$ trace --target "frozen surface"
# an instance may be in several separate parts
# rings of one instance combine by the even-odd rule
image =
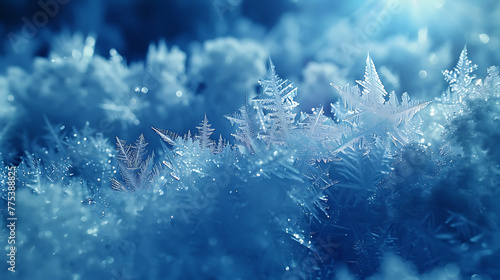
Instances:
[[[495,1],[321,1],[247,1],[243,0],[173,1],[24,1],[3,1],[0,5],[0,160],[2,164],[0,214],[1,279],[355,279],[499,279],[500,239],[500,149],[500,84],[499,67],[499,4]],[[12,259],[11,246],[15,246],[15,268]]]

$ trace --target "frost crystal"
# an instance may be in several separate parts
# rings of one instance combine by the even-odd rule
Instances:
[[[148,188],[153,179],[154,174],[153,171],[154,168],[153,163],[154,153],[145,160],[143,160],[143,156],[147,154],[146,148],[147,144],[142,133],[134,145],[126,145],[125,140],[122,140],[117,137],[117,145],[118,154],[117,158],[119,162],[119,166],[124,184],[113,178],[112,179],[112,187],[114,190],[125,191],[133,191],[139,189],[144,189]]]
[[[246,102],[245,105],[240,108],[238,113],[233,114],[235,115],[226,115],[225,117],[230,121],[232,125],[236,124],[238,127],[236,133],[231,134],[243,148],[247,148],[251,153],[255,150],[254,143],[255,139],[255,135],[253,126],[253,122],[250,117],[250,111]]]
[[[193,134],[189,130],[183,137],[163,129],[152,128],[163,141],[150,156],[146,139],[142,133],[134,144],[116,137],[116,153],[103,132],[89,128],[97,119],[115,116],[128,131],[127,122],[147,124],[147,118],[161,115],[165,119],[154,119],[177,129],[178,122],[169,118],[181,112],[195,116],[200,102],[210,103],[222,94],[253,94],[255,83],[235,79],[244,65],[239,58],[255,60],[239,50],[238,55],[223,62],[228,68],[217,66],[233,39],[205,48],[214,58],[185,67],[186,55],[175,46],[169,51],[164,43],[151,45],[146,63],[128,66],[115,50],[108,61],[97,55],[88,57],[87,71],[80,71],[80,54],[61,50],[52,54],[57,59],[72,55],[63,61],[76,71],[64,89],[82,91],[73,82],[81,86],[92,84],[92,104],[101,104],[99,116],[78,129],[67,129],[71,124],[51,125],[51,110],[44,108],[46,128],[41,145],[27,136],[24,145],[26,152],[18,162],[19,208],[29,227],[19,226],[20,249],[36,248],[42,242],[47,251],[19,255],[23,263],[36,266],[42,253],[69,256],[55,260],[56,278],[74,264],[92,260],[81,271],[81,278],[98,274],[107,279],[125,277],[128,271],[134,271],[134,277],[199,278],[245,279],[257,275],[278,279],[332,279],[340,277],[338,267],[344,265],[362,280],[379,271],[382,277],[400,279],[380,269],[384,254],[391,252],[415,264],[422,271],[452,262],[469,274],[482,272],[474,269],[499,258],[494,246],[500,231],[488,215],[497,212],[498,158],[495,139],[499,139],[498,126],[500,72],[497,67],[489,67],[487,78],[474,83],[471,72],[475,69],[463,51],[457,68],[444,74],[450,85],[450,94],[421,119],[416,114],[431,102],[414,102],[406,92],[400,96],[385,90],[371,57],[367,58],[364,79],[353,86],[334,86],[341,99],[333,107],[332,119],[321,105],[306,112],[298,112],[297,87],[279,77],[272,62],[265,77],[260,82],[262,93],[225,118],[234,126],[232,143],[223,138],[225,131],[217,138],[207,116],[213,111],[206,113]],[[17,99],[44,100],[34,94],[38,81],[45,83],[41,69],[50,69],[64,77],[60,62],[48,63],[39,64],[29,91],[23,90],[21,82],[26,75],[21,72],[0,81],[0,95],[10,98],[11,90]],[[430,119],[448,133],[439,135],[440,145],[428,145],[429,134],[419,135],[420,124]],[[185,76],[198,67],[198,73],[209,73],[221,80],[206,79],[206,89],[192,89]],[[248,265],[249,256],[259,256],[260,267]],[[151,266],[134,265],[131,260],[151,260]],[[106,243],[104,254],[95,254],[95,246],[101,248],[103,239]],[[439,146],[448,148],[446,154],[438,155]],[[6,200],[8,190],[3,186],[0,195]],[[456,104],[440,111],[448,100]],[[137,250],[138,241],[149,249]],[[204,262],[202,274],[194,269]],[[495,276],[499,273],[492,269],[484,272]],[[221,86],[231,82],[232,86],[222,91]],[[53,88],[42,86],[44,94]],[[232,108],[216,104],[224,111]],[[4,172],[0,180],[7,180]],[[0,215],[8,215],[1,208]]]
[[[255,101],[261,104],[263,109],[265,110],[267,123],[269,127],[267,134],[260,135],[270,144],[284,144],[287,138],[293,129],[296,115],[292,110],[299,104],[293,100],[297,93],[297,88],[292,85],[288,80],[283,80],[279,78],[275,71],[275,67],[271,60],[269,62],[270,66],[266,77],[259,82],[263,89],[262,95],[253,99]]]
[[[348,110],[346,114],[340,114],[345,117],[341,120],[352,125],[355,130],[354,135],[346,135],[347,143],[349,147],[363,139],[366,142],[362,145],[369,145],[372,141],[374,137],[384,137],[388,134],[394,142],[405,144],[409,141],[403,126],[411,120],[416,113],[426,107],[432,101],[424,102],[418,102],[410,101],[408,93],[403,93],[401,103],[399,103],[396,94],[392,92],[388,94],[385,90],[380,80],[373,62],[368,55],[366,63],[365,80],[356,82],[362,87],[362,91],[356,86],[347,85],[343,87],[331,84],[337,91],[341,98],[344,108]],[[335,113],[343,110],[336,105],[333,110]]]
[[[208,123],[208,120],[206,114],[203,120],[200,124],[200,125],[196,127],[199,131],[199,135],[196,137],[198,140],[202,149],[206,149],[212,151],[213,149],[214,143],[210,138],[210,137],[215,129],[209,127],[212,125]]]
[[[464,101],[464,99],[468,97],[474,93],[474,88],[471,81],[476,77],[470,74],[477,69],[477,65],[473,64],[471,60],[469,60],[467,53],[467,49],[465,46],[460,55],[458,62],[456,66],[453,70],[447,70],[443,71],[443,75],[445,76],[445,80],[450,84],[451,94],[447,97],[447,101],[453,103],[460,103]]]

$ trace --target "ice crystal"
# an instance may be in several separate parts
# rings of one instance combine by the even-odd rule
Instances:
[[[342,121],[347,122],[355,128],[353,135],[346,135],[346,143],[350,146],[363,140],[363,145],[369,146],[374,136],[385,138],[389,136],[395,143],[406,144],[410,141],[403,126],[410,121],[416,113],[424,108],[432,102],[418,102],[410,101],[409,95],[406,92],[402,94],[402,99],[399,103],[398,98],[394,92],[387,93],[383,86],[377,73],[372,59],[368,56],[366,61],[365,80],[356,82],[362,87],[362,91],[358,86],[339,86],[332,84],[340,96],[344,107],[348,112],[344,114],[340,114]],[[335,113],[342,111],[337,105],[332,105]]]
[[[269,62],[269,69],[266,77],[259,82],[262,87],[262,95],[253,99],[255,101],[261,104],[266,114],[266,124],[268,127],[266,134],[259,135],[270,144],[284,144],[289,136],[294,127],[296,113],[292,110],[299,105],[294,99],[297,93],[297,88],[287,80],[283,80],[276,75],[275,67],[271,60]]]
[[[460,55],[458,62],[456,66],[453,70],[447,70],[443,71],[443,75],[445,76],[445,80],[450,84],[450,93],[446,99],[448,102],[455,103],[461,103],[467,98],[474,94],[474,90],[473,79],[476,77],[470,74],[477,69],[477,65],[473,64],[471,60],[469,60],[467,53],[467,49],[465,46]]]
[[[270,60],[267,74],[259,81],[261,94],[256,79],[265,72],[263,47],[252,41],[221,37],[195,46],[187,53],[162,41],[150,45],[146,61],[129,63],[113,48],[106,57],[98,55],[94,35],[59,36],[47,58],[36,58],[32,69],[9,68],[5,77],[0,77],[0,95],[5,99],[0,119],[1,164],[17,165],[18,206],[23,222],[18,225],[19,247],[19,263],[35,267],[43,256],[51,256],[34,279],[57,278],[200,278],[240,279],[265,277],[280,279],[340,279],[351,276],[363,279],[398,279],[403,277],[454,278],[484,274],[500,276],[496,263],[499,254],[498,197],[499,160],[498,141],[500,82],[498,67],[490,67],[484,80],[474,78],[475,67],[464,49],[454,70],[443,72],[450,89],[442,99],[436,99],[428,115],[420,112],[431,103],[410,100],[408,93],[387,92],[386,87],[398,88],[404,73],[392,73],[390,67],[380,68],[380,78],[371,57],[367,57],[364,79],[353,86],[333,86],[341,99],[332,107],[333,119],[320,102],[337,100],[337,95],[326,96],[326,78],[342,83],[350,69],[339,70],[329,61],[318,63],[313,60],[331,54],[277,56],[283,75],[298,80],[301,90],[312,91],[302,100],[292,82],[281,78]],[[299,36],[289,18],[276,24],[286,37],[287,45],[299,43]],[[290,65],[309,65],[303,81],[293,75]],[[21,140],[12,142],[20,150],[4,155],[9,136]],[[124,139],[139,131],[137,141],[129,145]],[[422,59],[429,51],[429,44],[418,44],[426,50],[415,55]],[[92,110],[93,116],[74,115],[83,108]],[[306,111],[300,112],[297,100],[308,102]],[[206,114],[199,123],[201,106],[206,104]],[[28,131],[11,136],[12,127]],[[2,203],[6,205],[6,187],[1,188]],[[419,73],[420,79],[431,73],[429,67]],[[116,151],[106,137],[116,137]],[[149,266],[139,266],[135,260],[148,260]],[[244,94],[250,97],[238,110],[237,102],[243,101]],[[157,146],[148,134],[160,136]],[[1,244],[8,237],[3,226]],[[73,275],[61,275],[71,267]],[[245,24],[234,28],[244,33]],[[0,181],[5,182],[7,173],[1,173]],[[154,130],[142,131],[145,123]],[[109,121],[113,124],[108,131],[104,124]],[[402,39],[397,45],[414,42]],[[258,258],[256,267],[248,261]],[[232,132],[223,128],[233,124]],[[1,207],[0,215],[8,215]]]
[[[199,131],[199,135],[197,137],[198,140],[202,149],[205,149],[210,151],[214,151],[214,149],[215,143],[210,138],[210,137],[215,129],[211,128],[210,129],[211,124],[209,124],[206,114],[203,120],[200,124],[200,125],[196,127]]]
[[[116,144],[118,153],[117,157],[119,165],[120,172],[124,183],[122,183],[116,179],[111,178],[112,187],[114,190],[123,191],[131,191],[148,188],[154,177],[154,165],[153,163],[154,153],[143,161],[143,157],[147,154],[146,148],[147,144],[143,135],[141,134],[134,145],[126,145],[125,140],[122,140],[117,137],[117,142]]]
[[[249,106],[246,104],[239,109],[239,113],[235,113],[234,115],[226,115],[225,117],[230,121],[232,125],[236,124],[238,127],[236,133],[230,134],[237,140],[238,144],[252,152],[255,150],[255,143],[256,137],[255,133],[256,129],[252,126],[255,126],[253,121],[250,116],[250,111]]]

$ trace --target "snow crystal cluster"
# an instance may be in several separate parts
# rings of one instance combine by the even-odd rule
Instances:
[[[8,269],[13,265],[3,261],[0,279],[290,279],[475,279],[500,279],[500,254],[500,148],[500,72],[497,66],[482,69],[471,61],[465,46],[454,69],[439,72],[451,48],[445,44],[435,47],[426,39],[427,29],[419,30],[417,40],[393,36],[370,43],[371,34],[357,32],[369,39],[361,42],[352,37],[353,25],[347,18],[332,22],[321,11],[336,5],[312,0],[296,15],[284,0],[269,6],[288,11],[278,18],[268,15],[273,9],[263,9],[262,18],[254,20],[247,10],[262,8],[242,1],[216,1],[212,3],[200,1],[200,10],[216,5],[214,30],[201,32],[207,15],[199,12],[185,28],[201,38],[185,49],[187,39],[177,34],[176,45],[163,40],[143,46],[148,51],[144,59],[126,61],[135,51],[118,52],[127,35],[94,19],[90,24],[113,38],[103,39],[106,47],[115,39],[116,46],[100,51],[96,34],[62,32],[54,37],[45,55],[30,53],[40,39],[35,39],[11,56],[14,63],[0,54],[0,182],[0,242],[4,261],[15,244],[15,273]],[[421,83],[405,81],[406,71],[399,72],[397,63],[373,63],[392,55],[420,67]],[[90,1],[74,4],[97,13],[105,6],[128,9],[149,7],[130,0],[108,5]],[[383,30],[385,19],[401,16],[397,6],[388,5],[374,17]],[[322,27],[317,29],[297,23],[311,21],[317,12]],[[125,28],[133,40],[140,33],[122,19]],[[373,43],[370,53],[363,52],[364,68],[359,63],[360,50]],[[183,1],[171,1],[178,11],[190,10]],[[160,22],[164,16],[150,10],[150,17]],[[198,33],[217,35],[224,33],[235,35],[203,38]],[[144,37],[154,37],[155,26],[150,26]],[[8,225],[16,217],[15,238]],[[325,38],[324,34],[346,34],[342,42],[337,35]],[[183,21],[172,14],[172,22]],[[408,85],[409,93],[398,91]]]
[[[72,278],[126,279],[130,277],[160,279],[245,279],[249,277],[272,279],[351,278],[400,279],[421,273],[422,279],[456,279],[460,274],[491,279],[499,275],[495,263],[499,255],[497,213],[498,156],[492,138],[499,132],[487,129],[498,122],[500,83],[498,68],[491,67],[485,80],[478,80],[471,74],[477,67],[470,62],[465,48],[455,69],[443,72],[450,86],[441,99],[419,102],[410,100],[409,95],[386,92],[371,58],[367,58],[364,80],[355,85],[333,86],[332,94],[339,94],[339,101],[331,106],[333,118],[325,115],[325,108],[319,107],[309,112],[298,112],[297,89],[290,81],[279,78],[272,61],[260,83],[262,93],[245,102],[236,112],[224,116],[235,127],[231,139],[216,137],[206,115],[194,132],[181,136],[163,128],[152,128],[164,143],[154,152],[148,154],[146,138],[141,134],[133,145],[118,137],[114,143],[88,124],[80,130],[52,124],[48,117],[42,118],[46,129],[44,146],[32,144],[17,165],[18,181],[16,201],[20,222],[18,229],[18,276],[25,279]],[[58,69],[66,65],[77,71],[99,62],[118,71],[132,71],[122,65],[120,57],[115,53],[108,62],[101,62],[99,56],[88,61],[62,60],[47,64]],[[168,62],[169,52],[160,44],[161,56]],[[6,229],[2,225],[1,243],[6,245]],[[27,269],[43,260],[44,265],[36,270]],[[7,81],[17,86],[15,76],[8,76]],[[3,203],[7,203],[7,190],[3,188]],[[91,75],[88,69],[76,77]],[[100,86],[106,86],[108,79],[103,79]]]

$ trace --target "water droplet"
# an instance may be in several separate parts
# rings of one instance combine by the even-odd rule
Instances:
[[[479,38],[481,42],[481,43],[486,44],[488,43],[490,39],[488,35],[486,34],[481,34],[480,33]]]
[[[427,77],[427,72],[424,70],[420,70],[419,72],[419,76],[422,80],[423,79]]]

